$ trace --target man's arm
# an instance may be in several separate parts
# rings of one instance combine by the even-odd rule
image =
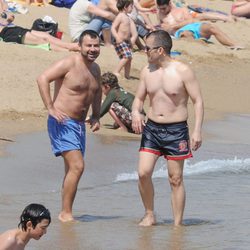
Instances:
[[[101,74],[100,69],[98,65],[96,65],[96,67],[95,71],[96,77],[98,84],[98,89],[97,89],[93,99],[92,106],[92,114],[90,122],[91,128],[93,132],[94,132],[100,129],[100,121],[99,123],[100,115],[100,111],[102,96],[102,91],[100,82]]]
[[[112,12],[105,10],[102,9],[97,6],[93,5],[95,4],[90,4],[88,7],[88,12],[89,12],[94,15],[97,16],[101,17],[105,19],[107,19],[111,21],[113,21],[115,19],[115,15]]]
[[[191,99],[194,106],[195,118],[194,130],[192,134],[191,141],[191,146],[193,150],[197,150],[201,145],[202,143],[202,139],[201,132],[204,114],[204,109],[202,96],[199,84],[195,76],[193,71],[186,65],[185,65],[181,73],[183,77],[183,81],[188,94]]]
[[[134,45],[138,36],[138,35],[137,31],[136,26],[133,20],[130,18],[130,23],[131,37],[130,39],[132,46]]]
[[[44,104],[47,109],[49,114],[59,121],[65,120],[64,119],[68,116],[64,113],[54,108],[54,107],[50,92],[50,84],[54,81],[58,81],[58,80],[63,78],[69,70],[70,66],[72,63],[71,58],[65,58],[53,64],[46,70],[37,78],[37,82],[40,94]]]
[[[106,5],[108,9],[109,10],[115,14],[116,16],[119,12],[116,6],[117,1],[115,0],[106,0]]]
[[[142,71],[140,77],[140,82],[137,89],[134,100],[132,106],[132,127],[135,133],[138,134],[142,133],[143,129],[143,128],[145,125],[144,120],[142,114],[144,101],[146,97],[147,92],[144,78],[145,76],[146,66]]]

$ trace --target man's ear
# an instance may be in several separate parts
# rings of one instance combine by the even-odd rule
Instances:
[[[34,228],[33,227],[31,220],[30,222],[29,220],[26,224],[27,230],[30,229]]]

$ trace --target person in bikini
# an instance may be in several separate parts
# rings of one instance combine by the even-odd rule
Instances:
[[[145,211],[145,215],[138,225],[145,226],[150,226],[156,224],[156,219],[154,213],[154,189],[152,181],[152,176],[156,162],[162,154],[167,162],[168,177],[171,188],[171,195],[172,207],[174,218],[174,225],[178,226],[182,224],[185,202],[185,192],[183,178],[184,161],[192,156],[191,150],[196,150],[200,147],[202,142],[201,131],[203,119],[203,101],[199,85],[193,71],[186,64],[171,58],[170,54],[172,46],[172,40],[169,34],[163,30],[157,30],[147,34],[145,51],[146,49],[148,60],[148,65],[141,70],[140,80],[132,107],[132,127],[136,134],[142,134],[139,157],[138,175],[139,179],[138,185]],[[189,97],[194,105],[195,118],[194,129],[190,139],[187,121],[188,117],[188,110],[187,106]],[[148,95],[150,102],[147,114],[148,119],[146,123],[141,115],[143,105]]]

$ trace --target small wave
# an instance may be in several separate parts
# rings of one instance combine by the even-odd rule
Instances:
[[[192,164],[191,164],[189,160],[185,161],[184,172],[184,176],[187,176],[199,174],[212,173],[216,172],[231,173],[237,174],[238,173],[245,173],[249,172],[250,174],[250,158],[244,159],[239,159],[236,157],[233,159],[211,159],[206,161],[202,161]],[[138,176],[136,171],[135,171],[131,173],[122,173],[117,175],[115,181],[116,182],[128,181],[133,180],[138,180]],[[166,178],[166,170],[165,166],[161,166],[159,169],[155,170],[153,174],[153,178]]]

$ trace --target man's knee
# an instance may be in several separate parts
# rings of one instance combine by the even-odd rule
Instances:
[[[68,163],[69,169],[70,172],[73,173],[78,176],[81,176],[84,171],[84,164],[83,160],[79,159],[80,160],[75,160],[71,162]]]
[[[181,175],[170,175],[169,178],[169,182],[172,187],[178,187],[182,185],[183,181],[183,176]]]
[[[142,182],[146,181],[150,179],[151,179],[152,173],[147,171],[141,170],[139,170],[138,173],[139,180]]]

